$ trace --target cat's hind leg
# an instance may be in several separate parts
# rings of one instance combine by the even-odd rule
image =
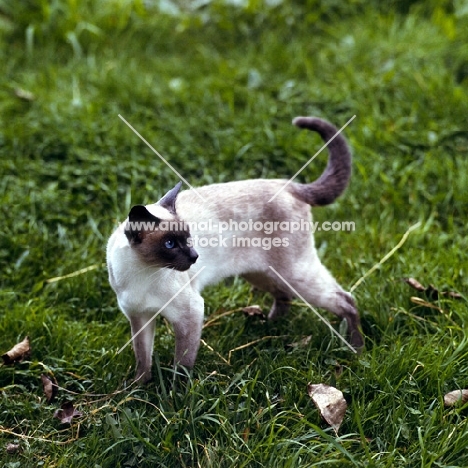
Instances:
[[[364,340],[360,328],[360,319],[356,305],[351,295],[343,290],[330,273],[321,263],[317,257],[311,262],[299,262],[294,265],[294,269],[286,269],[278,268],[277,271],[278,280],[287,283],[291,286],[286,286],[291,294],[300,296],[310,305],[322,308],[346,320],[348,331],[348,339],[351,345],[358,351],[362,349],[364,345]]]

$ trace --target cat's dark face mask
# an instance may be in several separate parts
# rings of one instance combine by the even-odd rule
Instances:
[[[147,264],[182,271],[188,270],[197,260],[198,254],[191,244],[190,233],[187,227],[183,226],[177,216],[175,205],[176,199],[181,187],[181,181],[167,193],[157,204],[166,209],[174,218],[170,221],[163,221],[149,212],[144,205],[135,205],[130,211],[127,224],[125,228],[125,234],[130,244],[135,250],[143,261]]]

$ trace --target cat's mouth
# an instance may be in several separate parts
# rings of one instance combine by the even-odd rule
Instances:
[[[190,250],[190,254],[181,261],[174,262],[167,265],[166,265],[168,268],[183,272],[189,270],[192,265],[195,264],[198,258],[198,254],[193,248]]]
[[[189,270],[190,268],[195,262],[193,262],[183,265],[168,265],[167,267],[174,270],[182,272]]]

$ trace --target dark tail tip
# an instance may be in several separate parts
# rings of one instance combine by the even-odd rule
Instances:
[[[299,117],[295,117],[292,121],[292,124],[297,126],[300,128],[309,128],[311,121],[316,120],[316,118],[312,117],[305,117],[297,116]]]
[[[297,127],[317,132],[328,145],[329,157],[327,167],[321,176],[314,182],[307,184],[297,184],[296,196],[312,206],[322,206],[332,203],[345,189],[348,184],[351,172],[351,154],[344,136],[339,132],[335,126],[326,121],[316,117],[295,117],[292,122]]]
[[[322,137],[326,141],[333,137],[338,131],[335,126],[328,122],[319,118],[315,117],[302,117],[300,116],[293,119],[292,123],[296,126],[300,128],[306,129],[318,132]]]

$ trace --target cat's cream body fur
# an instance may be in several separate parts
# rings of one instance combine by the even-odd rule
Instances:
[[[182,271],[148,263],[137,250],[146,243],[161,241],[145,237],[141,244],[133,245],[126,234],[123,224],[114,232],[109,241],[107,251],[110,283],[117,295],[119,306],[131,323],[133,343],[137,361],[137,378],[147,382],[151,376],[151,356],[153,348],[154,330],[153,316],[160,312],[174,327],[176,344],[175,363],[193,368],[199,346],[204,315],[204,305],[201,293],[204,287],[227,277],[237,275],[244,277],[257,287],[272,294],[275,300],[269,315],[270,319],[284,315],[294,294],[270,267],[277,271],[309,303],[327,310],[347,320],[351,341],[357,348],[364,344],[359,329],[359,318],[351,296],[340,287],[318,258],[311,231],[300,230],[293,233],[277,229],[269,235],[262,231],[228,230],[219,231],[220,222],[269,221],[308,222],[312,219],[309,206],[303,199],[312,195],[303,193],[308,186],[291,182],[283,191],[286,180],[258,179],[211,185],[191,190],[174,194],[175,206],[174,214],[158,203],[145,206],[149,213],[160,221],[181,220],[189,224],[192,239],[213,239],[210,246],[200,242],[194,247],[199,256],[189,269]],[[270,237],[288,241],[283,245],[266,249],[261,247],[233,246],[233,238]],[[330,175],[330,180],[345,176],[336,171]],[[209,222],[214,227],[210,233],[205,229]],[[203,221],[207,223],[197,230]],[[268,202],[277,193],[276,199]]]

